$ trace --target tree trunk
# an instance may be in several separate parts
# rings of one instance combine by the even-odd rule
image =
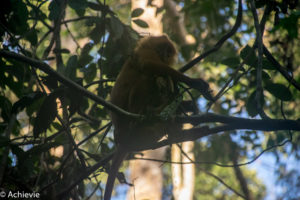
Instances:
[[[195,165],[193,164],[182,164],[184,165],[176,164],[172,164],[172,170],[173,192],[173,196],[175,200],[192,200],[193,198],[194,187],[195,177]],[[177,145],[173,145],[171,151],[171,157],[173,162],[189,162],[194,159],[193,146],[194,148],[194,142],[190,141],[192,142],[186,142],[182,143],[181,150]],[[187,127],[185,126],[185,128],[189,128]]]
[[[163,180],[163,176],[161,167],[161,163],[157,162],[139,160],[130,161],[129,167],[130,171],[130,179],[134,186],[130,188],[127,195],[127,199],[130,200],[134,199],[138,200],[142,199],[161,200],[162,198]],[[146,22],[149,26],[149,28],[142,28],[138,26],[134,23],[132,23],[132,27],[143,36],[152,35],[162,35],[162,14],[156,14],[157,9],[163,5],[163,0],[155,0],[151,2],[153,6],[147,5],[148,0],[132,0],[132,10],[139,8],[144,9],[144,13],[138,18]],[[165,157],[166,148],[165,147],[155,150],[142,152],[144,157],[148,158],[159,159],[164,159]]]

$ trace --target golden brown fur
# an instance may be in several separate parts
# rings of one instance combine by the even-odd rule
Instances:
[[[166,35],[156,37],[147,37],[139,41],[132,56],[127,60],[122,69],[111,92],[111,102],[121,108],[129,112],[148,116],[160,114],[164,108],[172,102],[178,94],[177,87],[177,82],[183,82],[205,94],[206,98],[212,99],[209,90],[208,84],[201,79],[192,79],[177,71],[171,68],[176,58],[177,53],[174,45]],[[116,113],[112,113],[112,121],[115,128],[114,135],[118,150],[115,157],[110,171],[105,193],[105,200],[110,199],[113,185],[118,169],[126,155],[126,152],[141,149],[143,145],[156,142],[175,126],[167,125],[163,123],[158,123],[140,122],[127,118]]]

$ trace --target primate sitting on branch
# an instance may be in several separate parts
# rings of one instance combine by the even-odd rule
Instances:
[[[182,82],[200,91],[206,99],[213,100],[208,84],[200,78],[196,79],[191,78],[177,71],[171,67],[174,63],[177,53],[176,49],[174,45],[166,35],[156,37],[152,36],[141,39],[138,43],[131,57],[127,60],[122,69],[111,92],[111,102],[121,108],[129,112],[146,116],[159,115],[164,109],[168,105],[174,101],[178,94],[177,83]],[[156,142],[169,132],[173,132],[178,126],[161,122],[146,122],[130,119],[113,112],[112,115],[112,122],[114,126],[114,138],[117,146],[117,150],[114,156],[105,190],[104,200],[109,200],[111,196],[116,175],[121,164],[128,152],[137,150],[145,144]]]

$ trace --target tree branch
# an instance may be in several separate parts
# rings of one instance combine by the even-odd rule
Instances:
[[[172,137],[168,138],[154,144],[150,144],[142,148],[144,149],[135,149],[138,151],[153,149],[168,145],[182,142],[187,141],[193,141],[202,137],[214,134],[221,132],[242,129],[260,130],[265,131],[288,130],[293,130],[300,131],[300,122],[295,120],[267,119],[250,119],[220,115],[209,113],[201,115],[184,117],[177,117],[175,120],[180,123],[191,122],[191,121],[199,123],[217,122],[222,123],[227,125],[222,125],[211,128],[205,127],[195,128],[187,130],[182,130],[180,134],[176,135],[176,137]],[[67,188],[60,192],[57,196],[62,197],[69,191],[101,166],[108,162],[112,157],[113,153],[108,155],[99,162],[86,170],[73,181]]]
[[[293,77],[289,75],[289,74],[272,55],[264,45],[263,48],[263,52],[266,57],[273,65],[283,76],[286,80],[288,80],[299,92],[300,90],[300,83],[296,82],[293,78]]]
[[[263,34],[261,34],[265,31],[261,29],[261,28],[256,10],[255,4],[253,0],[251,0],[250,3],[250,9],[252,13],[254,21],[254,25],[256,30],[256,40],[258,52],[257,67],[256,72],[257,70],[256,77],[256,95],[255,97],[257,105],[257,109],[259,113],[259,115],[263,118],[268,118],[263,109],[263,106],[261,102],[261,99],[263,95],[262,78],[262,66],[263,46]]]
[[[182,123],[207,123],[218,122],[224,124],[210,128],[206,126],[194,128],[186,130],[181,130],[180,133],[175,136],[170,135],[169,138],[162,140],[155,144],[150,144],[141,150],[155,149],[164,146],[187,141],[194,141],[203,137],[214,134],[227,131],[242,130],[251,130],[270,131],[289,130],[300,131],[300,121],[296,120],[269,119],[251,119],[227,116],[210,113],[192,116],[182,117],[176,117],[175,122]]]
[[[16,59],[16,60],[24,62],[31,65],[31,66],[39,69],[43,71],[47,74],[54,77],[55,78],[60,82],[66,86],[73,89],[83,95],[91,99],[97,103],[104,106],[108,109],[110,110],[126,116],[134,118],[139,119],[143,118],[143,116],[136,114],[130,113],[106,101],[102,98],[92,93],[81,86],[60,74],[54,70],[47,64],[41,61],[24,56],[16,53],[4,50],[0,50],[0,57]]]
[[[190,69],[204,58],[211,54],[212,53],[220,49],[221,47],[227,39],[234,35],[241,24],[242,18],[242,0],[239,0],[238,8],[238,12],[236,21],[230,32],[229,32],[222,37],[214,46],[213,48],[205,52],[191,61],[181,68],[179,70],[180,72],[184,72]]]

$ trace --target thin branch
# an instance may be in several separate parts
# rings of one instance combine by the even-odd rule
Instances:
[[[232,153],[231,151],[232,157],[232,161],[235,166],[234,165],[233,170],[237,180],[239,181],[240,185],[240,187],[244,195],[246,200],[253,200],[252,195],[249,189],[247,181],[240,167],[238,165],[237,167],[238,161],[239,153],[237,149],[236,148],[232,148]]]
[[[72,135],[71,129],[69,125],[67,120],[62,119],[59,115],[55,116],[57,117],[61,124],[67,136],[73,147],[73,150],[71,151],[72,153],[74,149],[75,150],[78,157],[80,161],[82,167],[84,168],[88,167],[86,165],[84,156],[79,149],[78,146],[75,141]],[[65,109],[64,107],[63,109]]]
[[[241,130],[253,130],[270,131],[287,130],[291,130],[300,131],[300,122],[296,120],[267,119],[250,119],[234,117],[230,117],[209,113],[207,114],[184,117],[176,117],[175,121],[181,123],[198,123],[219,122],[227,125],[222,125],[216,126],[212,128],[208,128],[207,126],[194,128],[187,130],[181,130],[180,133],[182,134],[176,134],[176,136],[170,137],[159,142],[154,144],[150,144],[139,150],[143,150],[154,149],[164,146],[187,141],[194,141],[203,137],[226,131]]]
[[[73,41],[76,45],[78,50],[79,48],[80,50],[80,46],[75,37],[69,28],[67,23],[64,23],[64,27],[65,26]]]
[[[281,65],[272,55],[264,45],[263,47],[263,52],[266,57],[273,65],[283,76],[283,77],[291,83],[296,89],[300,91],[300,83],[299,83],[291,76],[289,74]]]
[[[228,125],[219,126],[212,128],[204,127],[196,128],[188,130],[182,130],[183,134],[178,134],[177,138],[172,137],[172,141],[166,139],[154,144],[150,144],[146,146],[142,149],[137,149],[137,151],[158,148],[163,146],[182,142],[195,140],[200,138],[206,136],[218,133],[223,131],[227,131],[239,129],[247,129],[268,131],[281,130],[295,130],[300,131],[300,122],[291,120],[283,120],[265,119],[261,120],[253,119],[249,119],[233,117],[229,117],[218,115],[208,113],[200,116],[199,115],[197,120],[201,120],[203,122],[215,122],[228,123]],[[58,193],[57,197],[61,198],[69,192],[73,188],[78,184],[101,166],[102,166],[106,163],[112,158],[114,153],[111,153],[102,160],[88,169],[78,176],[76,177],[75,181],[71,183],[68,187],[59,193]],[[186,117],[191,119],[191,117]]]
[[[216,122],[224,123],[226,125],[221,125],[210,128],[207,126],[199,127],[186,130],[182,130],[178,131],[179,133],[155,143],[150,143],[146,144],[142,147],[134,150],[141,151],[159,148],[165,146],[173,144],[178,143],[189,141],[194,141],[203,137],[215,134],[222,132],[238,130],[253,130],[268,131],[291,130],[300,131],[300,122],[295,120],[268,119],[250,119],[234,117],[231,117],[209,113],[207,114],[193,116],[181,117],[176,117],[175,122],[178,123],[193,123],[197,124],[201,123]]]
[[[246,60],[248,60],[250,55],[251,55],[251,53],[250,51],[243,61],[235,70],[230,77],[230,79],[226,82],[222,88],[214,98],[215,101],[213,102],[209,102],[207,106],[207,112],[211,107],[211,106],[233,86],[229,87],[228,87],[233,80],[236,81],[240,79],[243,75],[248,73],[248,71],[245,72],[239,75],[239,73],[238,73],[241,69],[243,65],[244,65]],[[269,5],[267,5],[260,23],[260,28],[263,35],[263,33],[265,28],[265,24],[268,18],[271,11],[271,9]],[[257,41],[255,41],[255,43],[252,48],[253,48],[254,51],[257,46]],[[250,67],[249,70],[251,69]]]
[[[74,22],[82,20],[94,19],[97,20],[99,19],[99,17],[91,16],[84,16],[80,17],[71,19],[69,19],[62,21],[62,24],[71,23],[69,22]]]
[[[253,128],[255,128],[267,131],[284,130],[300,130],[300,121],[296,120],[271,119],[252,119],[237,117],[235,117],[223,115],[211,113],[206,114],[183,117],[181,116],[176,117],[176,122],[181,123],[196,123],[194,124],[217,122],[225,124],[241,125],[240,126],[241,129],[243,125],[245,129],[246,128],[252,128],[249,126],[253,126]]]
[[[224,181],[219,177],[216,175],[202,168],[198,168],[198,170],[200,170],[206,174],[212,177],[218,181],[234,193],[238,196],[239,196],[244,199],[246,199],[246,197],[245,196],[241,194],[233,188],[230,186]],[[186,152],[184,152],[184,151],[178,143],[177,145],[183,155],[189,160],[190,160],[191,164],[195,164],[195,161],[188,156]]]
[[[212,173],[206,170],[202,169],[199,170],[201,170],[208,175],[216,179],[217,180],[231,191],[237,195],[238,196],[244,199],[246,199],[246,197],[240,193],[230,186],[220,178]]]
[[[88,7],[93,10],[100,11],[101,11],[103,15],[109,14],[111,16],[115,16],[115,13],[109,8],[110,7],[104,4],[106,3],[102,3],[98,1],[97,3],[89,2],[88,3]]]
[[[258,16],[256,10],[255,4],[253,0],[250,1],[250,6],[254,21],[254,23],[256,31],[256,42],[258,50],[257,68],[256,71],[257,72],[256,77],[256,84],[257,82],[256,89],[256,95],[255,97],[257,105],[257,108],[261,117],[264,118],[268,118],[263,109],[263,105],[261,103],[261,99],[263,94],[262,81],[262,65],[263,47],[263,43],[262,34],[263,30],[261,30],[261,25],[260,27]]]
[[[73,147],[73,148],[62,162],[59,169],[57,170],[58,172],[56,176],[56,179],[51,182],[42,188],[40,191],[41,192],[46,190],[51,186],[58,181],[61,176],[62,172],[67,161],[73,153],[75,151],[75,147]],[[88,140],[96,135],[101,131],[105,129],[109,130],[111,126],[111,123],[109,123],[99,129],[90,134],[85,138],[77,144],[77,148]],[[104,135],[105,137],[105,132]]]
[[[74,177],[74,181],[70,183],[67,187],[63,189],[59,192],[57,194],[55,198],[56,199],[63,199],[63,197],[69,193],[73,188],[85,179],[89,177],[89,175],[90,175],[100,167],[103,166],[111,160],[114,154],[115,153],[112,153],[108,155],[100,161],[86,170],[85,170],[80,174],[78,176]]]
[[[93,85],[96,84],[100,84],[108,82],[113,82],[117,79],[110,78],[112,79],[104,79],[92,82],[84,86],[84,88],[88,88]]]
[[[88,140],[96,135],[101,131],[107,128],[109,130],[112,124],[111,122],[108,123],[104,126],[90,134],[76,145],[79,146],[86,142]]]
[[[84,88],[78,84],[65,77],[54,70],[47,64],[38,60],[27,57],[16,53],[4,50],[0,50],[0,57],[10,58],[18,60],[26,63],[45,72],[47,74],[54,77],[55,78],[60,82],[66,86],[71,88],[75,90],[79,93],[91,99],[97,103],[104,106],[108,109],[112,111],[116,112],[125,116],[131,117],[137,119],[143,119],[143,116],[136,114],[130,113],[118,107],[111,103],[106,101],[102,98],[92,93]]]
[[[266,152],[278,147],[284,146],[286,144],[291,141],[288,139],[283,142],[269,147],[263,150],[257,155],[255,157],[248,161],[243,163],[231,164],[224,164],[212,161],[202,161],[184,162],[176,162],[172,161],[164,160],[150,158],[134,157],[130,159],[135,159],[151,161],[158,162],[168,163],[177,164],[196,164],[201,165],[199,164],[211,165],[215,165],[221,167],[227,167],[225,168],[232,167],[239,167],[251,164],[257,160],[259,158]]]
[[[236,32],[240,26],[242,21],[242,11],[243,13],[242,6],[242,0],[239,0],[238,8],[238,12],[236,21],[230,32],[229,32],[222,37],[214,46],[213,48],[205,52],[191,61],[181,68],[179,70],[180,72],[184,72],[190,69],[204,58],[211,54],[212,53],[220,49],[224,42],[236,33]]]
[[[250,51],[242,63],[239,64],[239,65],[231,75],[229,80],[227,80],[227,81],[217,94],[214,98],[214,101],[212,101],[207,104],[207,108],[206,111],[208,112],[213,104],[229,90],[229,89],[234,86],[229,87],[230,83],[235,80],[235,81],[237,80],[246,73],[239,75],[239,72],[242,68],[245,63],[245,62],[251,54]]]
[[[7,162],[9,151],[10,146],[6,146],[3,151],[2,154],[0,169],[0,185],[2,185],[4,177],[5,170],[7,166]],[[16,115],[14,114],[13,113],[10,117],[9,122],[4,132],[4,136],[5,136],[8,141],[10,138],[11,133],[14,125],[16,121]]]
[[[61,50],[61,34],[60,36],[61,30],[61,22],[65,16],[65,11],[67,4],[67,0],[62,0],[64,1],[60,1],[59,7],[60,6],[59,10],[60,12],[57,18],[57,19],[54,20],[54,26],[53,37],[55,42],[55,46],[54,53],[56,57],[56,66],[58,70],[58,71],[64,66],[62,56],[60,51],[58,50]],[[58,0],[57,3],[59,2]]]

